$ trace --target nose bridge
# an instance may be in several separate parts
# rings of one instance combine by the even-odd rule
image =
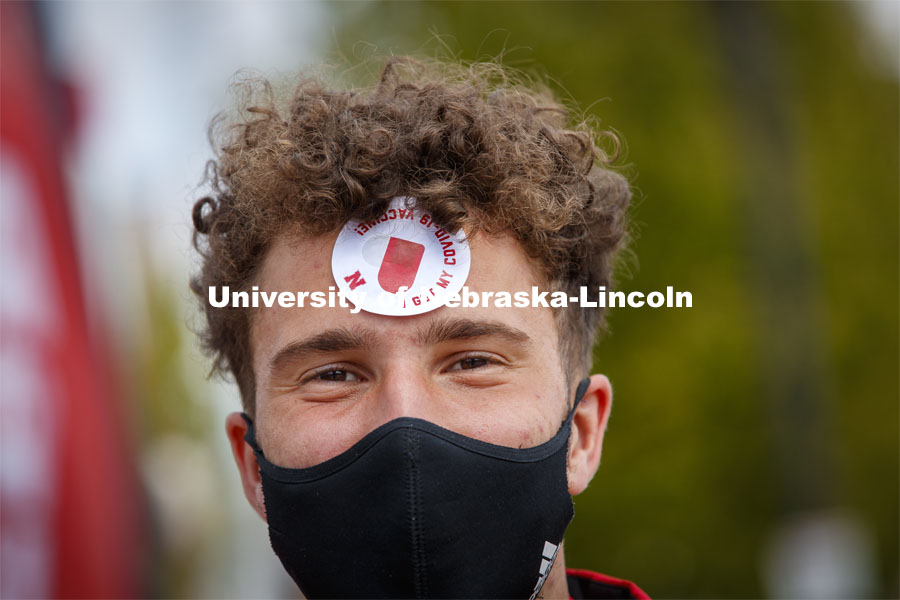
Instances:
[[[388,362],[382,377],[377,386],[375,402],[380,421],[385,422],[402,417],[413,417],[427,419],[429,415],[428,398],[428,382],[425,376],[416,366],[411,353]]]

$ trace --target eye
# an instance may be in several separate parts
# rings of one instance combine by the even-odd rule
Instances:
[[[363,381],[365,378],[358,370],[351,368],[344,368],[344,364],[334,364],[324,366],[309,372],[300,378],[299,383],[303,385],[327,384],[338,383],[354,383]]]
[[[321,372],[314,376],[314,379],[321,381],[334,382],[350,382],[359,381],[360,379],[357,375],[349,371],[341,369],[332,369],[322,372]]]
[[[495,363],[497,362],[489,358],[481,356],[467,356],[457,361],[451,365],[448,371],[459,371],[476,370]]]
[[[488,364],[487,360],[481,357],[470,357],[459,361],[460,367],[463,370],[474,369]]]

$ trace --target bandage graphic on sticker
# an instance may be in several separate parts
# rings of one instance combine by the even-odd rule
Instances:
[[[387,211],[378,219],[366,222],[349,221],[338,235],[332,254],[332,271],[337,286],[354,306],[371,313],[396,316],[410,316],[424,313],[440,307],[461,290],[469,274],[470,262],[470,251],[464,232],[450,233],[435,224],[430,214],[416,209],[414,198],[398,197],[392,200]]]

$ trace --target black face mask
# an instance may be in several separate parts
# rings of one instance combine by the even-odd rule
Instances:
[[[549,442],[527,449],[510,448],[472,439],[417,418],[398,418],[375,429],[342,454],[310,468],[288,469],[269,463],[256,442],[252,420],[244,415],[250,427],[244,439],[254,449],[259,463],[271,543],[283,565],[307,598],[535,598],[547,576],[574,510],[567,486],[567,449],[573,414],[590,381],[584,379],[577,388],[574,406],[557,434]]]

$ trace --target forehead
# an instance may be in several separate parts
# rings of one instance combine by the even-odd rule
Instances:
[[[284,345],[334,327],[366,327],[392,337],[410,335],[433,320],[450,318],[481,319],[504,323],[526,332],[534,341],[555,352],[558,344],[552,310],[545,307],[442,307],[420,315],[398,317],[373,314],[364,311],[354,314],[344,307],[297,307],[285,308],[277,306],[257,309],[251,320],[251,344],[255,371],[259,375],[271,356]],[[276,239],[266,256],[256,283],[263,290],[270,292],[288,291],[292,293],[337,290],[330,263],[337,232],[329,235],[313,237],[285,234]],[[533,286],[541,286],[538,272],[519,245],[510,237],[490,237],[482,234],[470,237],[471,266],[466,285],[472,293],[530,291]]]

